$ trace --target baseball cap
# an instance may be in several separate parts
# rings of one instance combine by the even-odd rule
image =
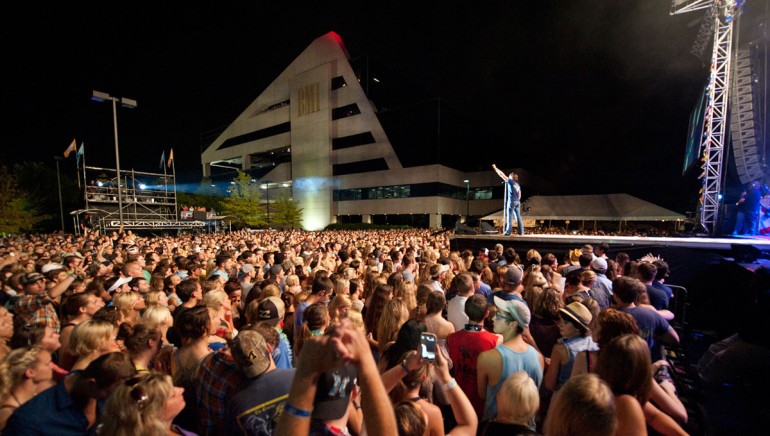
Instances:
[[[354,366],[350,364],[346,364],[329,371],[321,374],[318,381],[312,418],[324,421],[339,419],[346,413],[349,403],[351,394],[357,382],[357,372]]]
[[[606,271],[608,267],[605,259],[596,257],[598,258],[595,258],[591,261],[590,266],[593,270],[602,272]]]
[[[495,306],[504,314],[512,318],[519,323],[522,328],[527,328],[531,319],[531,314],[529,309],[526,304],[521,301],[516,299],[510,300],[504,300],[496,296],[494,298]]]
[[[108,289],[108,292],[112,292],[114,291],[123,285],[128,283],[133,279],[130,277],[120,277]]]
[[[247,263],[242,266],[240,270],[241,274],[247,274],[252,272],[255,271],[255,267],[251,264],[249,264]]]
[[[505,276],[506,283],[516,285],[520,284],[523,278],[523,271],[517,265],[512,265],[507,268]]]
[[[73,256],[82,259],[85,257],[79,252],[75,251],[76,252],[69,252],[64,254],[63,257],[64,258],[70,257]]]
[[[65,268],[60,264],[51,262],[53,263],[48,263],[42,266],[40,271],[44,274],[57,269],[61,269]]]
[[[20,282],[25,285],[30,284],[31,284],[44,279],[44,275],[34,272],[30,273],[27,273],[22,276],[21,275]]]
[[[266,372],[270,365],[270,351],[263,336],[257,332],[252,330],[244,330],[239,333],[231,342],[230,346],[232,355],[236,363],[244,374],[249,378],[254,378],[259,376]]]
[[[275,327],[283,318],[285,313],[285,303],[279,298],[275,296],[270,296],[261,301],[258,305],[258,320],[267,322]]]
[[[433,264],[430,268],[430,273],[432,278],[437,278],[439,277],[441,273],[448,271],[450,269],[449,265],[443,264]]]

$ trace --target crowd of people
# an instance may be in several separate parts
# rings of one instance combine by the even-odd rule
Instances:
[[[0,238],[0,423],[6,434],[251,434],[493,435],[646,434],[648,428],[663,434],[683,434],[688,418],[661,353],[661,345],[679,343],[668,309],[672,293],[665,283],[669,266],[662,259],[631,260],[621,252],[610,258],[607,244],[577,248],[560,261],[553,253],[519,252],[499,245],[476,251],[450,251],[448,234],[416,229],[306,232],[274,230],[150,237],[130,232],[12,236]],[[435,334],[437,351],[432,359],[422,353],[421,336]]]

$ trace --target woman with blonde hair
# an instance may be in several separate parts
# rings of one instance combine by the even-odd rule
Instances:
[[[166,337],[168,330],[173,324],[173,317],[168,307],[158,306],[149,306],[144,312],[141,318],[142,322],[145,322],[158,325],[161,331],[161,337],[164,344],[168,344]]]
[[[339,294],[334,297],[329,303],[328,308],[330,319],[330,325],[338,324],[342,319],[346,318],[349,311],[352,307],[352,302],[347,295]]]
[[[344,277],[340,277],[335,280],[334,285],[334,295],[345,295],[345,296],[349,295],[350,281]]]
[[[379,320],[377,328],[377,333],[378,343],[380,354],[384,350],[385,346],[396,339],[398,332],[401,327],[409,318],[409,312],[406,305],[403,301],[394,298],[385,305],[382,315]]]
[[[71,370],[84,370],[92,361],[101,356],[110,352],[119,351],[116,344],[117,330],[112,323],[102,320],[91,319],[77,325],[71,333],[69,347],[70,351],[76,358]]]
[[[131,291],[119,293],[113,297],[113,305],[119,309],[123,314],[123,323],[136,323],[141,310],[145,309],[145,301],[139,293]]]
[[[102,423],[97,430],[97,434],[115,436],[133,436],[178,434],[189,435],[194,434],[172,424],[173,419],[185,408],[184,388],[174,386],[169,376],[154,372],[148,372],[128,380],[124,383],[119,383],[107,401],[102,416]]]
[[[540,401],[538,388],[530,376],[525,371],[518,371],[509,377],[502,385],[497,395],[498,413],[496,418],[488,422],[479,430],[479,435],[511,434],[516,435],[536,435],[528,426],[539,409]]]
[[[210,308],[216,311],[219,322],[219,327],[216,332],[216,335],[223,339],[228,340],[238,334],[232,323],[232,304],[227,294],[224,290],[214,290],[204,295],[203,303]]]
[[[416,287],[413,283],[408,281],[403,281],[400,286],[395,289],[394,294],[394,298],[403,301],[406,305],[408,310],[411,311],[417,306],[416,295]]]
[[[525,281],[526,283],[523,292],[524,298],[529,308],[535,307],[539,298],[543,293],[543,289],[547,286],[547,282],[544,276],[539,270],[533,270],[526,276]]]
[[[53,377],[51,352],[38,347],[31,348],[21,348],[11,351],[0,363],[0,431],[4,428],[9,417],[16,409],[43,390],[51,386]]]

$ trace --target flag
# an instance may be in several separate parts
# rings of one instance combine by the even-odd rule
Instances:
[[[77,146],[76,145],[76,141],[73,137],[73,140],[69,146],[65,150],[63,154],[65,158],[68,158],[69,154],[74,151],[76,151]]]
[[[84,143],[81,142],[81,145],[77,151],[76,156],[76,166],[79,167],[81,158],[84,156]]]
[[[167,164],[168,167],[170,167],[174,159],[173,148],[171,148]]]
[[[162,170],[165,160],[165,150],[163,150],[160,160],[160,163],[159,168],[161,168]]]

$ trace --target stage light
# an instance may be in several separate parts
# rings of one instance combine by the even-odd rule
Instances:
[[[99,181],[98,180],[97,185],[98,187],[102,187],[104,186],[103,182]]]
[[[139,185],[139,189],[142,190],[148,189],[147,188],[147,187],[144,183],[140,183]]]

